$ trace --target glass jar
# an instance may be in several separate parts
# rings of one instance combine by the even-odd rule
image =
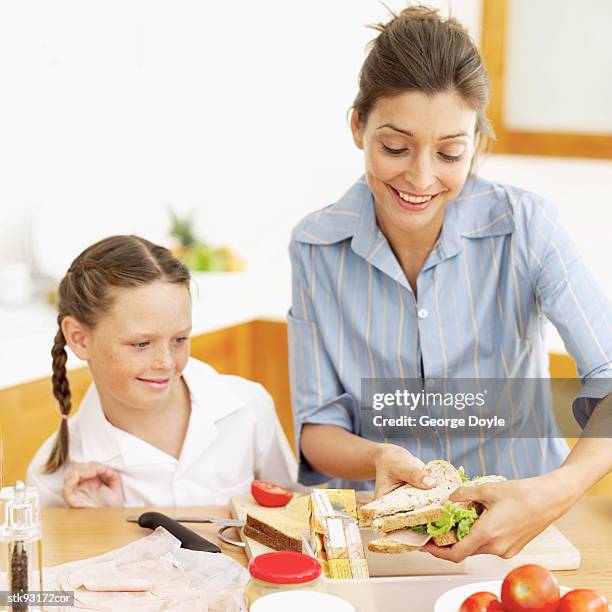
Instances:
[[[8,591],[21,599],[27,591],[43,591],[41,528],[38,493],[34,487],[28,487],[21,481],[17,481],[14,487],[3,487],[0,492],[0,511],[1,525],[0,530],[1,552],[0,556],[1,590]],[[40,610],[38,606],[28,606],[24,599],[24,603],[12,603],[12,610]]]
[[[356,612],[355,607],[347,601],[339,597],[330,594],[319,592],[299,590],[280,592],[261,597],[251,608],[251,612],[314,612],[318,610],[329,612]]]
[[[245,589],[245,596],[249,607],[258,599],[267,595],[281,591],[298,590],[317,591],[319,587],[319,577],[321,573],[320,563],[315,559],[302,553],[286,551],[278,551],[257,556],[251,560],[248,567],[251,577]]]

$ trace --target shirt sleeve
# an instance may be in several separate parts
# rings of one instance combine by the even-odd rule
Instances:
[[[530,226],[530,253],[535,268],[534,285],[540,311],[555,325],[563,340],[566,348],[576,362],[582,387],[573,404],[574,417],[583,428],[598,402],[612,392],[612,305],[590,272],[570,236],[560,223],[557,208],[549,202],[543,200],[535,203]]]
[[[304,424],[322,424],[339,426],[351,432],[355,431],[353,417],[355,408],[353,398],[346,394],[340,382],[335,368],[326,349],[321,330],[322,323],[317,320],[312,296],[312,292],[315,275],[311,264],[304,261],[307,252],[317,247],[292,241],[290,248],[290,254],[292,265],[292,304],[288,317],[289,355],[292,405],[299,460],[298,481],[310,487],[328,481],[331,477],[316,471],[308,463],[301,451],[301,432]]]

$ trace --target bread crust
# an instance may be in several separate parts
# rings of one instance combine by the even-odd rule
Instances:
[[[459,541],[456,534],[456,530],[452,529],[447,533],[441,536],[431,537],[434,543],[439,546],[447,546],[455,544]]]
[[[243,527],[244,535],[274,550],[281,551],[289,551],[302,552],[302,545],[301,540],[280,532],[275,535],[263,532],[248,524]]]

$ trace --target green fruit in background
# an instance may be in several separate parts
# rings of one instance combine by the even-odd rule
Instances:
[[[223,248],[212,248],[202,243],[191,245],[183,258],[184,263],[191,269],[197,271],[224,271],[228,269],[226,261],[226,255]]]

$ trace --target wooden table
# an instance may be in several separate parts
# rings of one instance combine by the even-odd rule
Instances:
[[[156,510],[169,515],[186,514],[212,515],[222,517],[229,516],[226,507],[190,507],[186,508],[125,508],[79,509],[48,508],[43,510],[44,565],[48,566],[98,555],[127,544],[151,532],[129,522],[124,519],[130,514],[139,514],[147,510]],[[581,567],[577,570],[555,572],[560,583],[572,587],[593,588],[612,602],[612,497],[591,497],[583,499],[555,524],[580,551],[582,558]],[[246,560],[243,550],[220,542],[216,536],[217,527],[209,524],[188,524],[190,528],[221,547],[222,551],[245,566]]]

